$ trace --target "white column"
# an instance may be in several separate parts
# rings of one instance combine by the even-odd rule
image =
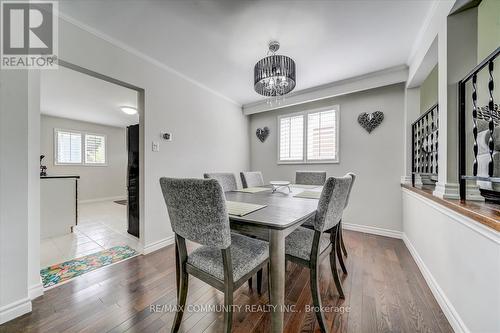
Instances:
[[[406,184],[411,183],[412,169],[412,130],[411,126],[413,121],[417,119],[420,113],[420,87],[412,88],[408,88],[408,86],[405,90],[405,99],[404,122],[405,135],[404,154],[405,157],[403,175],[401,179],[401,182]]]

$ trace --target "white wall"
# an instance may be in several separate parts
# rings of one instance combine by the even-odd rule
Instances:
[[[114,127],[68,119],[42,115],[41,119],[40,142],[40,154],[45,155],[44,164],[48,169],[48,175],[80,175],[78,196],[80,201],[96,200],[110,198],[126,198],[126,186],[127,164],[126,128]],[[60,129],[80,131],[106,135],[106,150],[107,166],[101,166],[55,165],[54,151],[55,147],[54,142],[54,129]]]
[[[407,190],[403,189],[403,224],[406,243],[449,321],[456,332],[500,332],[500,289],[498,285],[500,278],[500,237],[497,232],[454,212],[423,197]]]
[[[69,62],[139,87],[145,89],[145,113],[143,117],[144,135],[145,139],[144,143],[144,204],[142,208],[144,215],[144,231],[142,239],[146,252],[173,241],[172,234],[158,180],[161,176],[182,177],[202,177],[203,172],[213,170],[238,172],[249,167],[248,120],[242,113],[240,105],[235,105],[192,81],[188,80],[158,63],[124,46],[118,46],[61,19],[59,25],[59,58]],[[173,142],[162,141],[160,134],[164,131],[170,131],[173,135]],[[160,142],[160,152],[151,152],[152,141]]]
[[[340,176],[352,171],[358,175],[353,191],[349,206],[344,216],[344,222],[348,223],[397,231],[401,231],[401,210],[400,179],[404,169],[403,144],[404,84],[397,84],[320,101],[252,115],[250,119],[251,161],[251,169],[262,171],[266,181],[273,180],[294,180],[296,170],[325,170],[329,176]],[[323,106],[336,104],[340,105],[340,164],[305,164],[277,165],[277,116]],[[383,123],[369,135],[357,122],[357,117],[361,112],[383,111],[385,116]],[[269,137],[263,144],[255,136],[256,128],[267,126],[271,129]]]
[[[15,317],[31,311],[31,303],[28,297],[28,75],[27,71],[8,71],[0,70],[0,324]]]

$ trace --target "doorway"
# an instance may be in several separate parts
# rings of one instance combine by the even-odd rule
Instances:
[[[41,238],[40,257],[40,268],[44,287],[52,287],[84,273],[138,254],[142,251],[143,222],[142,201],[143,157],[142,142],[144,111],[144,90],[123,82],[60,60],[58,70],[41,73],[40,166],[40,204],[41,208],[40,229]],[[68,272],[72,266],[77,265],[74,276],[57,276],[58,272]],[[89,269],[80,269],[86,265]]]

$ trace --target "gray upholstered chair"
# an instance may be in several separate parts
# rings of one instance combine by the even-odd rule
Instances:
[[[186,302],[188,287],[188,276],[193,275],[224,293],[224,304],[230,308],[233,302],[233,292],[243,284],[251,276],[268,264],[269,256],[268,243],[263,241],[236,234],[231,234],[229,222],[224,195],[221,185],[214,179],[183,179],[161,178],[160,183],[170,219],[172,228],[175,234],[178,311],[175,316],[171,332],[177,332],[180,327]],[[232,312],[227,310],[224,314],[224,332],[231,332]],[[188,254],[185,239],[202,245]]]
[[[236,178],[234,174],[232,173],[204,173],[204,178],[207,179],[216,179],[222,187],[223,191],[226,192],[230,191],[234,191],[238,189]]]
[[[240,174],[243,188],[246,188],[259,186],[263,186],[264,184],[262,173],[260,171],[257,171],[253,172],[241,172]]]
[[[327,175],[326,171],[296,171],[295,182],[296,184],[307,185],[314,185],[323,186],[326,180],[326,175]]]
[[[318,203],[318,207],[316,213],[312,222],[314,229],[300,227],[287,236],[285,241],[286,253],[286,259],[310,269],[310,286],[313,300],[313,304],[317,309],[322,308],[320,295],[319,282],[319,267],[321,262],[326,256],[330,257],[331,268],[335,284],[339,293],[340,298],[345,298],[336,268],[336,256],[335,252],[338,247],[336,243],[337,238],[338,224],[341,219],[344,208],[346,204],[349,191],[352,181],[352,175],[347,175],[340,178],[329,177],[325,183]],[[327,332],[325,321],[322,311],[316,311],[315,313],[322,332]],[[330,237],[324,232],[331,229]]]

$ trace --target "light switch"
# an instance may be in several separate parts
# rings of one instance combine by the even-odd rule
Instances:
[[[160,149],[159,144],[158,142],[152,142],[152,151],[155,152],[159,152]]]

